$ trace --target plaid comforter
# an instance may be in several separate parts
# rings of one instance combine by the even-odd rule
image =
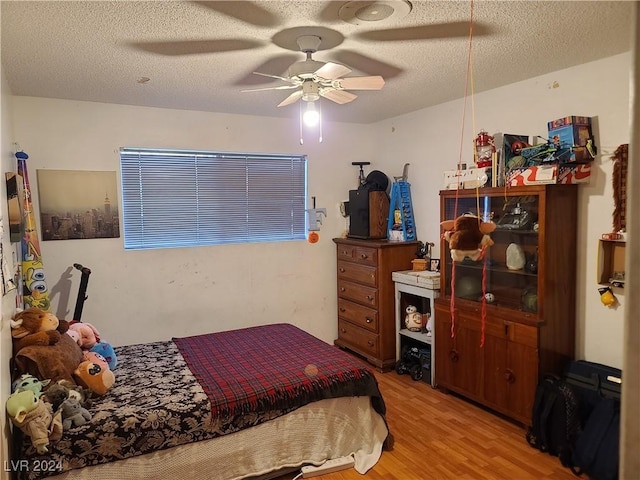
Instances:
[[[347,396],[372,396],[372,404],[378,413],[384,414],[385,408],[375,377],[368,367],[350,355],[321,341],[291,324],[275,324],[183,338],[173,338],[186,362],[210,400],[212,412],[212,419],[232,417],[252,412],[260,412],[282,409],[291,410],[320,399]]]

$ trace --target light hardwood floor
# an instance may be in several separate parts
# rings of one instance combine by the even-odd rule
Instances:
[[[395,440],[392,450],[384,451],[378,463],[364,476],[351,469],[316,477],[320,480],[362,480],[483,479],[536,480],[543,479],[574,480],[578,478],[568,469],[563,467],[557,458],[532,448],[526,441],[524,428],[452,394],[446,394],[420,381],[414,381],[407,375],[399,375],[392,371],[384,374],[376,374],[387,408],[387,421]],[[286,480],[294,479],[295,473],[277,479]]]

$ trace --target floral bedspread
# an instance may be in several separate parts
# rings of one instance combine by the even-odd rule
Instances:
[[[18,478],[32,480],[54,475],[73,469],[109,462],[231,433],[276,417],[293,409],[274,410],[259,414],[222,418],[212,421],[209,399],[188,367],[174,342],[165,341],[115,348],[119,364],[115,367],[116,384],[103,396],[93,400],[93,405],[89,409],[93,419],[87,424],[67,430],[58,442],[49,445],[49,452],[43,455],[37,454],[28,438],[17,445],[16,454],[6,467],[17,473]]]

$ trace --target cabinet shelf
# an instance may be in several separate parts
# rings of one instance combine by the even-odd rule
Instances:
[[[521,270],[516,270],[510,269],[504,264],[495,263],[486,267],[488,272],[502,273],[516,275],[522,275],[526,276],[537,277],[537,273],[529,272],[523,269]],[[483,270],[483,262],[469,262],[463,261],[461,262],[456,262],[456,268],[467,268],[477,270]]]
[[[406,329],[400,329],[398,333],[401,335],[411,338],[425,344],[431,345],[432,341],[432,336],[429,336],[425,333],[420,332],[416,332]]]

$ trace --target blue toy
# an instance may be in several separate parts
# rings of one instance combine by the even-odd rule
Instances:
[[[93,346],[90,350],[91,352],[95,352],[103,356],[107,362],[109,366],[110,370],[114,370],[117,364],[117,360],[115,352],[113,348],[108,342],[100,341]]]

